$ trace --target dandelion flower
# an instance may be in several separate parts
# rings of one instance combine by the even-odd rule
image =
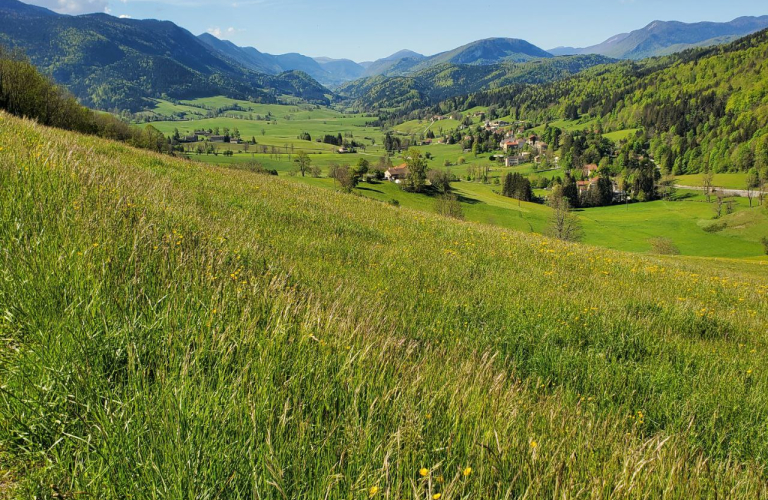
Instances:
[[[435,500],[439,500],[441,497],[442,496],[441,493],[437,493],[432,496],[432,499]]]
[[[421,468],[419,471],[419,473],[422,477],[426,477],[427,476],[429,472],[428,469],[425,468]]]
[[[372,486],[369,490],[369,498],[371,498],[377,494],[379,490],[378,486]]]
[[[533,439],[530,443],[531,448],[536,448],[538,445],[538,443],[534,440]]]
[[[470,467],[466,467],[463,471],[462,473],[464,477],[469,477],[472,473],[472,468]]]

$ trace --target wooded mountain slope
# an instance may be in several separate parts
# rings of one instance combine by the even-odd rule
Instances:
[[[693,50],[665,58],[605,65],[589,69],[571,78],[539,86],[516,86],[449,99],[436,109],[443,110],[466,109],[479,105],[495,105],[520,118],[537,122],[561,119],[600,119],[602,128],[609,130],[643,127],[654,135],[653,156],[662,166],[676,174],[694,173],[707,169],[716,171],[745,170],[757,165],[768,166],[768,31],[763,31],[722,47]]]
[[[23,50],[36,66],[72,91],[86,105],[102,109],[140,109],[147,105],[146,98],[166,96],[177,98],[189,98],[217,95],[272,102],[283,93],[319,103],[328,103],[326,89],[304,73],[290,72],[275,76],[257,73],[249,70],[205,45],[192,34],[172,23],[152,20],[121,19],[104,14],[73,16],[62,15],[14,0],[4,0],[0,5],[0,44]]]

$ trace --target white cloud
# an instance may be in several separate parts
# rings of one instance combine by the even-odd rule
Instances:
[[[230,37],[236,33],[240,31],[245,31],[241,29],[237,29],[233,27],[229,27],[225,29],[221,29],[220,27],[212,27],[207,29],[208,33],[220,39],[226,39]]]
[[[26,0],[28,3],[44,7],[59,13],[75,15],[80,14],[98,12],[108,12],[108,0]]]

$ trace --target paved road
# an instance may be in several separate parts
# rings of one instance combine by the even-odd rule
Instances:
[[[736,196],[747,197],[747,190],[729,189],[716,187],[712,187],[712,193],[718,191],[722,192],[727,196]],[[680,189],[700,191],[705,191],[705,188],[700,186],[695,186],[675,185],[676,188]],[[753,197],[757,197],[759,195],[759,191],[756,190],[752,192]],[[768,192],[764,193],[768,195]]]

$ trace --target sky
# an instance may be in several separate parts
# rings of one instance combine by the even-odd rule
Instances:
[[[106,12],[116,16],[170,20],[196,34],[208,32],[242,46],[252,46],[263,52],[275,54],[295,52],[314,57],[348,58],[360,62],[378,59],[403,49],[409,49],[429,56],[482,38],[503,37],[524,39],[544,49],[566,46],[583,47],[599,43],[616,34],[641,28],[655,20],[673,20],[687,22],[710,21],[725,22],[741,16],[768,15],[768,3],[764,0],[583,0],[547,0],[536,2],[508,0],[381,0],[233,0],[225,1],[203,0],[22,0],[60,12],[73,15],[93,12]]]

